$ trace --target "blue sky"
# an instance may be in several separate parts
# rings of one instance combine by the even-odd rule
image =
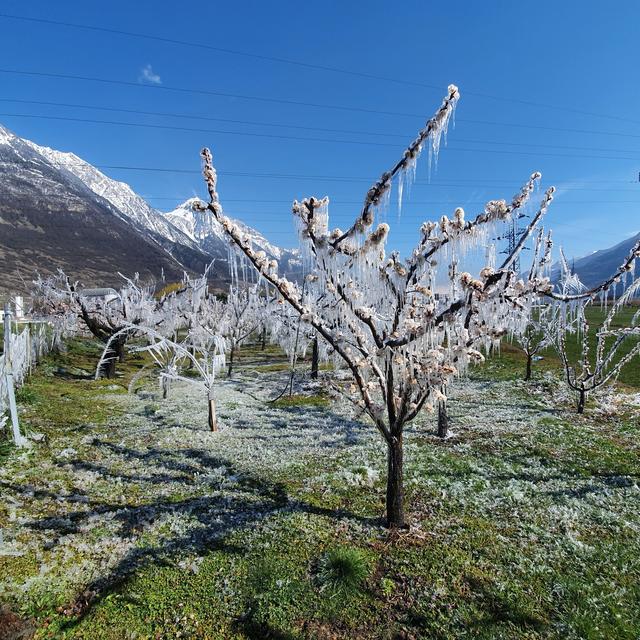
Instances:
[[[418,166],[418,178],[399,218],[393,206],[387,217],[392,226],[391,246],[409,252],[422,220],[433,219],[462,205],[470,218],[488,199],[509,198],[534,170],[542,171],[544,187],[555,184],[560,192],[545,222],[569,255],[579,256],[610,245],[640,231],[640,165],[639,2],[401,2],[234,2],[52,2],[4,0],[0,13],[139,33],[205,45],[197,47],[117,34],[0,17],[0,69],[89,77],[129,82],[125,85],[0,72],[0,121],[18,134],[54,148],[72,151],[95,165],[150,168],[155,170],[104,169],[105,173],[127,182],[159,209],[167,210],[194,194],[205,195],[199,175],[199,148],[210,145],[220,176],[219,189],[226,212],[245,221],[282,246],[296,245],[289,205],[293,198],[330,195],[333,226],[346,227],[357,212],[367,187],[392,164],[439,105],[449,83],[458,84],[462,96],[448,141],[429,182],[426,159]],[[145,127],[71,121],[63,118],[124,122]],[[382,77],[388,80],[320,69],[317,65]],[[171,113],[175,116],[144,115],[120,110]],[[286,59],[311,66],[272,61],[262,57]]]

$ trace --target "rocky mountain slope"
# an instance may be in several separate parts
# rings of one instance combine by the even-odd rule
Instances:
[[[158,278],[163,271],[168,278],[179,278],[184,266],[147,237],[132,232],[132,227],[107,200],[97,195],[76,177],[59,169],[27,142],[0,127],[0,180],[3,188],[0,194],[0,263],[2,267],[1,289],[26,291],[36,271],[45,274],[62,268],[75,278],[80,278],[88,284],[116,284],[119,280],[118,271],[131,274],[137,272],[146,278]]]
[[[0,125],[0,177],[3,187],[0,193],[0,259],[4,267],[0,290],[25,291],[36,270],[45,274],[60,268],[87,284],[118,284],[118,271],[129,275],[138,271],[143,278],[160,278],[162,273],[171,281],[180,278],[183,271],[200,272],[215,258],[214,268],[210,272],[213,280],[221,285],[229,276],[228,249],[219,224],[209,215],[192,211],[189,200],[166,215],[153,208],[127,184],[110,178],[75,154],[58,151],[21,138]],[[299,268],[296,253],[269,244],[263,236],[251,228],[242,225],[256,247],[280,261],[282,270],[290,274]]]

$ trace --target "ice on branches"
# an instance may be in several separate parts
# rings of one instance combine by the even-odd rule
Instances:
[[[333,248],[337,249],[344,240],[359,232],[361,233],[373,223],[373,208],[377,207],[389,194],[392,187],[392,180],[399,175],[399,204],[401,208],[403,189],[407,178],[411,179],[415,177],[415,170],[418,159],[426,144],[429,144],[429,158],[435,157],[437,159],[443,134],[446,134],[447,128],[460,96],[458,89],[454,84],[448,86],[448,93],[441,106],[433,117],[429,119],[414,141],[407,148],[403,153],[401,158],[390,171],[385,171],[378,180],[367,192],[360,215],[354,224],[349,230],[332,241]]]
[[[113,377],[116,367],[116,363],[124,358],[124,348],[126,343],[136,332],[131,328],[139,325],[154,326],[162,322],[168,330],[169,323],[165,323],[160,302],[152,296],[153,286],[140,283],[137,273],[133,278],[128,278],[120,274],[124,284],[118,289],[109,288],[97,289],[82,289],[78,282],[74,282],[60,269],[56,274],[45,279],[39,278],[34,282],[34,301],[41,311],[51,317],[65,318],[71,315],[76,316],[86,330],[103,343],[109,344],[110,348],[108,356],[103,359],[101,373],[108,377]],[[128,332],[120,331],[125,326],[129,327]]]
[[[576,405],[578,413],[583,413],[589,395],[617,378],[624,367],[634,359],[640,356],[640,312],[634,313],[627,325],[619,326],[622,322],[622,311],[630,309],[630,304],[640,291],[640,277],[630,282],[623,294],[619,296],[610,309],[599,327],[592,332],[589,312],[596,298],[591,290],[586,298],[585,293],[568,293],[576,290],[584,292],[584,287],[571,272],[563,254],[562,261],[563,276],[560,287],[565,299],[556,304],[556,313],[559,319],[555,326],[547,327],[547,332],[563,363],[565,382],[576,395]],[[571,334],[576,334],[579,346],[577,360],[572,359],[567,340]],[[636,246],[618,271],[625,272],[638,256]],[[595,289],[605,292],[617,280],[615,276],[607,280],[612,284]],[[591,345],[593,334],[595,332],[595,345]]]
[[[442,137],[446,137],[449,122],[453,118],[456,106],[460,96],[458,89],[455,85],[448,85],[448,96],[444,99],[441,109],[426,124],[415,139],[404,152],[397,171],[392,170],[391,176],[398,174],[398,209],[401,210],[405,186],[410,186],[415,179],[417,162],[426,144],[428,148],[428,161],[430,174],[432,162],[437,163]]]
[[[215,383],[219,372],[225,365],[225,350],[226,346],[224,338],[211,330],[203,323],[195,326],[180,339],[177,334],[170,338],[152,328],[129,325],[122,328],[119,332],[135,331],[139,337],[145,340],[146,344],[132,348],[136,353],[144,352],[150,355],[160,370],[160,379],[164,398],[171,381],[177,380],[201,386],[205,392],[208,409],[208,424],[211,431],[218,431],[218,425],[215,400]],[[108,341],[103,354],[103,358],[111,346]],[[186,376],[182,372],[189,368],[192,375]],[[112,339],[117,339],[117,333]]]
[[[534,232],[553,198],[553,187],[544,193],[537,211],[513,251],[499,267],[492,258],[476,276],[462,268],[465,256],[471,248],[489,244],[498,226],[508,222],[529,201],[541,174],[534,172],[511,201],[492,199],[476,217],[469,220],[462,209],[455,209],[451,217],[423,224],[417,246],[407,261],[385,251],[389,228],[385,223],[372,230],[375,208],[390,191],[393,178],[411,168],[428,140],[435,153],[459,96],[457,88],[451,85],[442,105],[396,164],[379,179],[367,193],[362,211],[347,231],[329,228],[328,199],[309,198],[293,204],[293,213],[298,223],[308,273],[304,289],[267,268],[264,259],[245,244],[235,228],[227,224],[218,198],[217,179],[209,150],[203,150],[204,174],[211,200],[208,208],[223,225],[230,241],[239,249],[288,306],[317,333],[352,378],[343,390],[377,427],[387,444],[390,466],[387,508],[389,524],[397,524],[403,521],[401,476],[403,427],[424,409],[441,400],[442,390],[471,364],[482,359],[481,351],[505,335],[519,331],[525,325],[534,299],[552,288],[544,272],[546,252],[540,251],[530,277],[522,279],[510,269],[517,255]],[[450,286],[439,291],[437,284],[440,276],[448,277]]]

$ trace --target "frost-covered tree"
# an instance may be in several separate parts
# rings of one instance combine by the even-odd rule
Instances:
[[[215,397],[215,384],[219,371],[225,366],[225,341],[223,337],[215,333],[203,322],[191,328],[181,340],[177,336],[172,339],[152,328],[139,325],[128,325],[120,329],[120,334],[131,332],[141,339],[145,340],[146,344],[133,346],[132,350],[139,353],[148,352],[160,370],[160,378],[163,395],[171,381],[179,380],[187,383],[200,385],[205,391],[208,410],[208,426],[211,431],[218,431],[218,424]],[[191,371],[196,373],[197,377],[181,375],[182,362],[189,362]],[[111,346],[107,341],[103,355],[107,354]],[[120,336],[115,333],[110,340],[118,340]]]
[[[289,393],[292,393],[296,366],[299,358],[305,358],[311,350],[310,379],[318,380],[320,361],[328,362],[331,349],[329,345],[324,341],[319,340],[317,332],[312,325],[305,321],[295,309],[285,302],[281,296],[277,296],[275,300],[270,300],[268,306],[265,307],[265,315],[271,342],[278,345],[289,357],[290,369],[290,377],[288,385]],[[316,301],[308,304],[319,305],[323,304],[322,296]],[[306,283],[304,283],[302,293],[303,297],[306,292]],[[331,382],[327,378],[326,382]]]
[[[624,367],[640,354],[640,310],[634,312],[627,326],[622,324],[621,315],[633,298],[640,290],[640,277],[629,285],[624,293],[616,300],[595,332],[595,345],[591,344],[592,339],[590,323],[588,319],[589,310],[593,307],[594,297],[590,298],[575,311],[572,319],[563,321],[561,330],[557,331],[556,346],[564,367],[564,377],[569,387],[575,392],[577,412],[583,414],[588,395],[610,382],[615,381]],[[576,361],[572,359],[567,336],[577,332],[578,353]],[[640,257],[640,246],[635,252],[635,257]]]
[[[178,380],[202,386],[206,395],[208,410],[208,423],[210,430],[216,431],[218,427],[215,398],[215,382],[225,363],[226,342],[224,336],[229,330],[229,310],[228,305],[209,292],[207,280],[208,268],[203,275],[195,278],[185,274],[181,286],[173,288],[170,292],[159,299],[152,313],[139,323],[125,323],[118,332],[111,336],[105,347],[103,358],[107,357],[112,348],[110,342],[126,341],[134,336],[145,343],[133,346],[132,351],[149,353],[158,370],[163,397],[167,395],[172,381]],[[190,368],[190,377],[183,375],[184,368]]]
[[[312,341],[312,353],[311,368],[310,375],[312,379],[317,379],[319,374],[319,360],[320,356],[319,345],[319,341],[317,335],[314,335]]]
[[[367,193],[362,210],[352,226],[346,231],[329,228],[328,199],[310,198],[293,204],[293,214],[298,220],[308,273],[306,293],[295,283],[278,274],[277,265],[251,246],[251,242],[237,225],[224,215],[217,191],[217,177],[209,150],[203,149],[204,173],[210,201],[199,205],[218,220],[229,238],[290,306],[303,318],[332,349],[337,363],[347,368],[352,377],[351,398],[370,418],[385,442],[387,453],[386,519],[389,526],[404,526],[403,453],[404,426],[437,400],[440,390],[471,363],[484,359],[479,349],[522,325],[537,294],[552,289],[548,279],[541,277],[536,267],[525,281],[518,278],[512,264],[552,201],[553,188],[544,193],[526,231],[501,265],[484,267],[475,277],[459,268],[470,249],[488,243],[497,226],[508,222],[530,199],[540,175],[534,173],[511,202],[491,200],[477,217],[466,221],[463,209],[456,209],[451,220],[445,215],[437,222],[426,222],[421,227],[419,240],[409,259],[402,261],[396,252],[386,255],[385,247],[389,226],[383,223],[372,230],[376,210],[388,200],[395,178],[401,200],[404,183],[413,176],[419,155],[426,146],[430,156],[436,155],[459,96],[457,88],[452,85],[442,105],[391,170],[384,173]],[[449,280],[445,291],[436,290],[439,275]]]
[[[621,315],[640,290],[640,277],[635,277],[635,265],[640,256],[640,239],[634,245],[615,273],[594,288],[587,290],[570,267],[564,253],[560,251],[560,262],[561,274],[558,291],[549,292],[548,297],[555,303],[549,307],[544,328],[548,341],[555,346],[564,367],[564,376],[568,385],[577,395],[577,412],[583,414],[588,394],[616,379],[623,367],[640,354],[640,312],[633,313],[631,319],[626,326]],[[601,325],[592,337],[588,316],[598,300],[604,310],[608,308],[609,298],[613,298],[612,307],[606,314]],[[572,357],[569,339],[573,334],[577,338],[577,361]],[[595,337],[595,348],[590,344]]]
[[[115,375],[117,362],[124,360],[126,343],[137,334],[131,327],[139,326],[152,329],[169,338],[182,328],[188,330],[199,317],[197,324],[202,324],[203,308],[208,299],[206,275],[193,279],[186,274],[181,286],[158,298],[154,297],[152,285],[141,285],[137,274],[132,278],[123,277],[123,286],[118,290],[110,288],[84,289],[60,270],[56,275],[34,281],[34,298],[39,307],[51,314],[61,316],[73,314],[91,334],[103,343],[109,345],[108,351],[101,360],[100,374],[110,378]]]
[[[539,352],[545,349],[549,344],[549,340],[544,331],[543,324],[544,318],[532,318],[523,332],[515,336],[516,341],[526,358],[526,363],[524,380],[529,381],[532,377],[532,368],[533,360]]]
[[[551,304],[541,301],[533,307],[523,330],[515,333],[514,338],[526,356],[526,366],[524,380],[529,381],[532,376],[532,365],[534,357],[540,352],[552,344],[553,338],[557,330],[558,313],[556,304]],[[540,228],[535,245],[535,256],[532,262],[532,269],[537,268],[543,273],[547,273],[551,264],[551,253],[553,245],[550,231],[545,237],[544,230]]]
[[[131,336],[131,332],[119,333],[123,326],[150,325],[163,320],[157,313],[157,304],[152,295],[152,287],[142,286],[136,273],[133,279],[123,277],[125,284],[118,291],[81,289],[67,280],[68,292],[71,299],[87,329],[99,340],[110,345],[108,356],[104,359],[104,375],[108,378],[114,377],[116,370],[116,362],[124,362],[126,340]],[[119,338],[112,340],[111,337],[117,334]]]
[[[265,321],[265,314],[266,300],[261,298],[259,285],[241,286],[239,282],[230,286],[226,301],[225,337],[228,343],[227,376],[232,377],[235,356],[241,345],[253,334],[262,327]]]
[[[156,323],[159,327],[162,334],[171,337],[172,332],[187,331],[204,324],[215,333],[220,325],[224,323],[224,317],[226,310],[224,303],[209,291],[207,276],[213,265],[213,261],[201,276],[193,277],[185,273],[179,286],[174,287],[159,299],[156,311],[157,318]]]
[[[437,435],[441,438],[446,438],[449,433],[449,417],[447,404],[446,389],[442,388],[440,391],[440,396],[437,403],[437,408],[438,412],[437,419]]]
[[[64,351],[66,339],[78,333],[78,318],[67,298],[66,292],[61,295],[57,288],[52,285],[52,277],[43,278],[39,274],[32,284],[32,296],[31,315],[47,322],[51,328],[51,352],[58,353]]]
[[[142,286],[139,282],[137,275],[132,279],[122,276],[125,283],[118,291],[109,288],[101,289],[82,289],[77,282],[73,283],[64,272],[59,270],[57,274],[46,279],[37,281],[35,294],[52,309],[57,305],[60,310],[70,310],[77,315],[87,330],[100,341],[111,346],[107,357],[103,359],[103,375],[109,378],[115,375],[116,363],[124,358],[124,346],[131,333],[120,331],[123,327],[143,323],[150,324],[157,304],[151,294],[151,288]],[[119,339],[110,339],[117,334]]]

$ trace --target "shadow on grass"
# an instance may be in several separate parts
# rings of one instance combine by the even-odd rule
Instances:
[[[163,468],[168,471],[143,475],[116,472],[104,465],[83,460],[64,461],[60,463],[81,470],[87,470],[116,481],[162,484],[170,488],[172,483],[184,484],[186,480],[209,469],[215,472],[210,487],[211,495],[201,495],[178,500],[162,499],[140,504],[103,502],[90,499],[84,492],[79,491],[67,496],[61,496],[55,492],[2,482],[4,488],[36,498],[44,498],[80,503],[83,507],[60,515],[24,522],[24,528],[36,531],[47,531],[51,537],[47,546],[52,549],[63,536],[81,532],[84,524],[97,515],[104,515],[117,524],[116,536],[124,540],[142,534],[149,525],[166,516],[188,516],[188,523],[184,532],[167,536],[145,546],[131,547],[111,570],[84,586],[79,596],[62,609],[69,619],[63,623],[62,631],[73,628],[107,595],[127,581],[135,572],[150,564],[173,565],[180,556],[219,549],[229,552],[243,551],[226,545],[224,539],[232,532],[250,527],[274,514],[282,512],[293,513],[298,512],[325,516],[337,520],[350,519],[369,526],[383,525],[380,519],[362,517],[347,511],[322,508],[289,497],[283,485],[255,474],[239,470],[228,460],[194,448],[180,450],[176,452],[153,448],[144,451],[94,439],[94,445],[120,457],[122,461],[154,469]],[[252,637],[279,637],[273,635]]]
[[[515,627],[520,629],[529,631],[534,630],[539,633],[544,633],[550,623],[532,611],[527,610],[527,603],[513,602],[495,590],[485,585],[472,585],[477,595],[483,603],[482,614],[470,623],[471,627],[478,632],[486,631],[488,633],[495,634],[496,630],[503,626],[507,629]]]

